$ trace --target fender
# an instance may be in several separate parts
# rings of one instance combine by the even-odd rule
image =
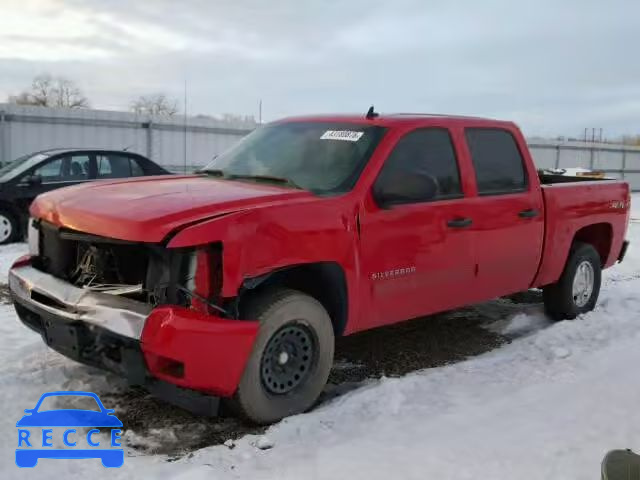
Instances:
[[[298,203],[243,211],[212,219],[192,225],[175,234],[167,243],[168,248],[191,247],[216,242],[222,242],[223,259],[222,264],[223,276],[221,297],[232,298],[238,295],[245,280],[297,265],[330,262],[338,264],[344,271],[349,299],[349,319],[353,318],[358,310],[358,291],[359,263],[357,259],[357,229],[354,205],[345,201],[346,196],[332,198],[312,197],[303,210]]]

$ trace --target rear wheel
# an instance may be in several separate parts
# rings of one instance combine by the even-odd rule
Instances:
[[[17,238],[19,230],[19,226],[16,219],[14,215],[5,209],[0,209],[0,245],[12,242]]]
[[[330,317],[322,305],[315,299],[298,291],[287,289],[278,289],[265,292],[252,299],[242,315],[246,318],[260,320],[260,328],[254,347],[235,395],[229,401],[231,408],[248,420],[260,424],[272,423],[287,416],[303,412],[313,406],[325,386],[333,361],[334,345],[334,334]]]
[[[572,319],[581,314],[594,309],[599,294],[601,282],[601,260],[599,254],[591,244],[575,243],[570,251],[570,255],[562,275],[557,283],[544,287],[543,293],[545,308],[549,316],[556,320]]]

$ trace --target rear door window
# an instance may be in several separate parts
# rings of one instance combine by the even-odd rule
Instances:
[[[140,164],[135,158],[131,157],[130,158],[131,176],[144,176],[144,170]]]
[[[101,179],[118,178],[123,178],[131,176],[131,170],[130,159],[128,156],[116,154],[101,154],[97,156],[97,178]]]
[[[527,189],[527,178],[524,166],[524,162],[514,137],[510,132],[501,129],[479,128],[469,128],[464,131],[474,166],[479,195],[502,194],[523,191]]]

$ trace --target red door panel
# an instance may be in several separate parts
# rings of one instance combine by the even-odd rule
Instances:
[[[543,206],[538,193],[523,192],[514,194],[470,198],[469,208],[474,219],[474,241],[478,266],[478,280],[475,293],[477,300],[484,300],[526,290],[530,287],[537,272],[543,245],[544,225],[544,217]]]
[[[384,211],[372,204],[363,214],[361,220],[361,258],[364,298],[369,298],[368,307],[364,309],[366,318],[362,325],[366,328],[395,322],[452,308],[466,303],[473,295],[475,276],[475,265],[472,229],[466,228],[451,228],[446,223],[451,220],[470,217],[468,200],[463,198],[411,205],[401,205]]]

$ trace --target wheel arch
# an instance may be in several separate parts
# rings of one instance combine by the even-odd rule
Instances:
[[[599,255],[601,260],[601,265],[604,266],[609,258],[611,251],[613,235],[613,228],[611,224],[606,222],[604,223],[597,223],[585,226],[576,231],[571,244],[572,248],[575,244],[581,243],[590,244],[595,248]]]
[[[335,337],[342,335],[346,328],[348,317],[348,296],[345,272],[337,262],[320,262],[294,265],[278,269],[259,276],[245,279],[242,285],[241,293],[238,297],[238,308],[241,313],[244,302],[254,295],[269,288],[284,287],[300,291],[318,300],[327,311],[331,319]]]

